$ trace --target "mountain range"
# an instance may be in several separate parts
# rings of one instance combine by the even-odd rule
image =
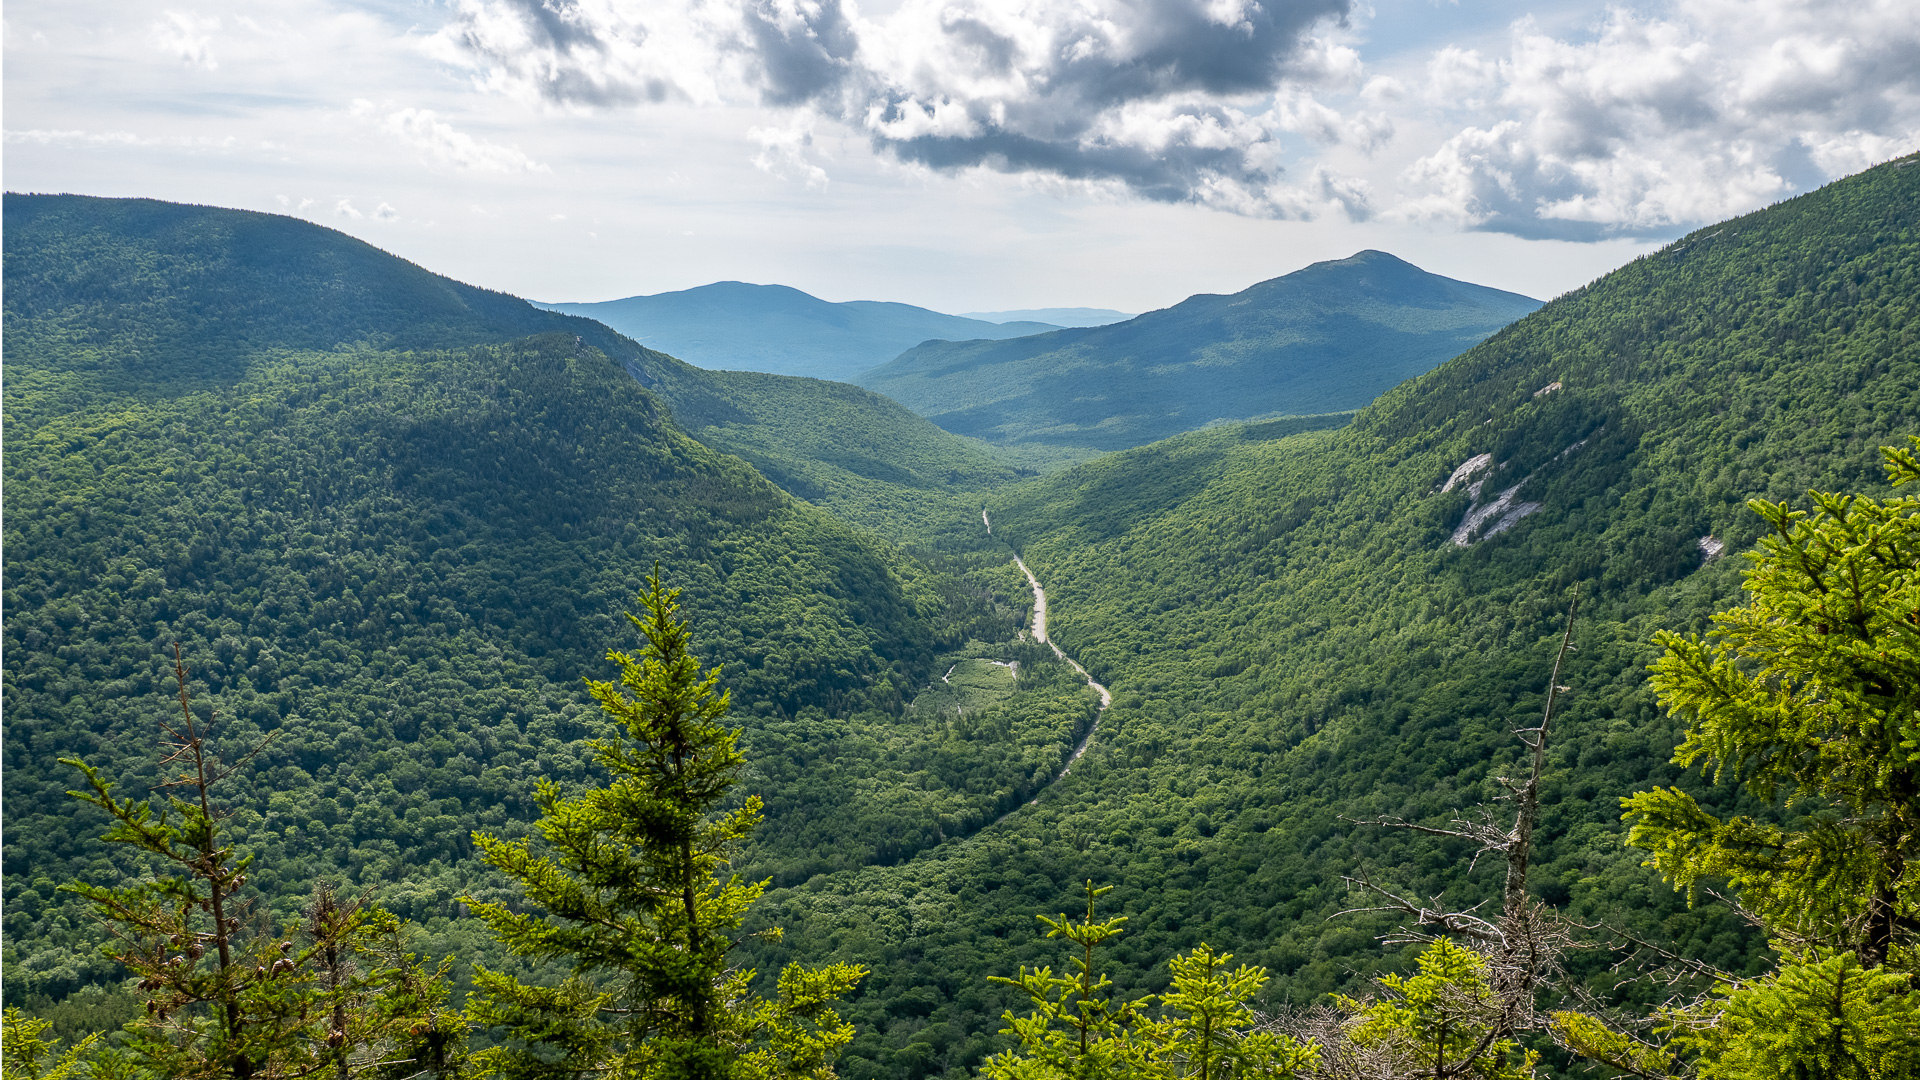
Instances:
[[[1366,251],[1344,260],[1319,263],[1230,295],[1203,294],[1115,325],[1057,331],[1002,341],[929,341],[854,377],[856,382],[891,397],[950,431],[1004,444],[1039,444],[1105,451],[1138,445],[1220,421],[1283,414],[1323,414],[1359,408],[1396,383],[1422,373],[1540,306],[1534,299],[1431,274],[1383,252]]]
[[[682,586],[704,659],[721,662],[768,822],[738,866],[772,885],[753,917],[788,931],[747,948],[741,964],[768,973],[791,959],[859,962],[872,972],[844,1013],[860,1032],[837,1068],[849,1080],[963,1080],[997,1047],[1014,995],[986,978],[1064,960],[1033,919],[1069,909],[1088,880],[1116,886],[1102,912],[1129,917],[1108,965],[1120,996],[1164,990],[1168,956],[1204,941],[1272,974],[1261,1007],[1292,1010],[1409,966],[1413,947],[1383,942],[1393,920],[1348,886],[1354,876],[1461,907],[1498,896],[1502,881],[1463,843],[1361,823],[1391,817],[1434,827],[1495,798],[1539,712],[1573,591],[1582,605],[1550,750],[1531,880],[1535,898],[1583,924],[1607,922],[1734,974],[1765,969],[1765,942],[1729,906],[1671,890],[1622,845],[1619,798],[1655,784],[1681,787],[1721,814],[1748,796],[1670,763],[1682,726],[1645,688],[1654,629],[1696,630],[1740,597],[1742,551],[1763,533],[1748,498],[1803,499],[1806,488],[1884,493],[1875,450],[1920,429],[1920,157],[1909,157],[1683,238],[1484,337],[1464,313],[1522,306],[1369,254],[1259,285],[1312,303],[1237,306],[1208,296],[1116,326],[1055,332],[1044,356],[1084,364],[1069,345],[1187,309],[1197,342],[1308,340],[1318,317],[1371,311],[1379,342],[1479,340],[1367,402],[1299,374],[1314,409],[1360,406],[1349,424],[1318,430],[1312,417],[1221,422],[1034,477],[1000,449],[937,428],[878,395],[808,378],[700,370],[591,322],[455,283],[333,232],[293,219],[134,200],[7,196],[5,207],[5,995],[47,1015],[109,1018],[133,1006],[65,883],[130,873],[71,799],[61,754],[79,755],[138,786],[155,779],[152,715],[164,705],[166,643],[178,640],[229,749],[278,733],[229,794],[265,907],[289,917],[317,875],[367,888],[422,928],[421,949],[498,966],[457,898],[508,896],[472,856],[468,829],[525,829],[533,780],[581,781],[596,721],[579,684],[622,639],[619,612],[654,559]],[[1069,669],[1019,633],[1032,599],[1014,553],[1047,585],[1051,638],[1114,692],[1105,714]],[[1070,417],[992,432],[1017,446],[1068,446],[1096,426]],[[1230,350],[1180,352],[1171,322],[1162,331],[1179,373],[1254,362]],[[1609,955],[1576,953],[1566,978],[1614,994]],[[1381,291],[1344,307],[1313,287],[1343,276]],[[1431,287],[1431,307],[1386,303]],[[1150,364],[1126,370],[1171,394]],[[1086,755],[1051,781],[1088,731]]]
[[[844,381],[930,338],[964,340],[1015,337],[1059,328],[1046,322],[992,321],[954,316],[900,303],[870,301],[828,302],[791,287],[728,281],[675,292],[588,303],[545,303],[542,308],[595,319],[641,343],[703,368],[745,370]]]

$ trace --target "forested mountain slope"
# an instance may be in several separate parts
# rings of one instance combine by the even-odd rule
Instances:
[[[322,878],[377,887],[395,908],[459,938],[456,895],[492,887],[469,858],[471,828],[517,829],[531,815],[534,780],[578,778],[598,711],[582,708],[581,677],[606,673],[605,650],[632,642],[621,613],[656,560],[685,592],[706,659],[721,662],[782,829],[759,863],[786,876],[898,858],[1018,803],[1067,751],[1091,709],[1071,680],[1037,668],[968,719],[994,738],[970,738],[939,710],[907,707],[975,639],[1010,639],[1018,613],[860,528],[789,497],[745,463],[690,439],[631,371],[697,372],[589,323],[455,284],[312,224],[231,211],[140,202],[7,196],[4,600],[6,985],[9,1001],[61,994],[112,975],[98,954],[98,929],[59,885],[132,871],[138,864],[96,842],[101,822],[65,795],[76,776],[56,758],[78,754],[139,792],[154,779],[155,721],[168,702],[169,645],[182,643],[200,708],[218,711],[223,753],[272,737],[230,793],[240,839],[261,856],[252,877],[283,916]],[[830,762],[840,779],[825,789],[796,762]],[[868,394],[840,409],[856,419]]]
[[[706,371],[658,355],[630,364],[630,371],[670,402],[676,423],[702,443],[741,457],[789,493],[895,536],[918,532],[929,500],[959,499],[958,507],[978,504],[974,494],[1064,463],[1060,454],[1001,448],[944,431],[885,397],[847,383],[746,371]]]
[[[893,358],[902,351],[930,339],[971,340],[1015,337],[1058,329],[1052,324],[1030,321],[989,321],[945,314],[907,304],[875,301],[828,302],[791,287],[727,281],[680,291],[597,302],[540,304],[544,308],[599,320],[649,347],[673,354],[703,368],[744,370],[842,381]]]
[[[1920,169],[1912,157],[1693,236],[1561,299],[1379,400],[1343,429],[1298,433],[1295,421],[1221,426],[1111,456],[986,496],[998,536],[1016,543],[1050,591],[1052,635],[1116,693],[1087,756],[1034,806],[982,828],[1044,781],[1091,710],[1056,669],[1010,691],[981,660],[1041,662],[987,645],[1012,631],[1011,611],[802,504],[662,423],[660,400],[572,334],[412,354],[368,347],[241,354],[240,372],[164,394],[104,396],[97,367],[117,357],[8,310],[6,493],[7,994],[53,993],[95,978],[87,924],[52,891],[61,879],[116,870],[64,805],[58,753],[122,762],[141,754],[159,698],[158,647],[178,634],[203,661],[201,696],[244,734],[278,725],[238,824],[285,896],[316,866],[384,887],[384,898],[471,957],[477,935],[451,905],[458,890],[490,888],[457,847],[467,828],[516,820],[535,776],[578,777],[573,740],[591,729],[568,691],[632,581],[622,571],[661,552],[684,577],[707,655],[727,661],[773,821],[747,868],[777,879],[755,916],[789,931],[746,959],[763,972],[787,958],[842,958],[875,968],[847,1013],[861,1029],[841,1076],[960,1080],[994,1046],[1008,1000],[985,976],[1063,959],[1032,918],[1064,910],[1091,877],[1131,919],[1113,957],[1122,991],[1161,988],[1168,955],[1203,941],[1274,971],[1267,1007],[1296,1006],[1406,958],[1381,951],[1382,916],[1327,917],[1363,903],[1340,878],[1361,869],[1385,885],[1467,903],[1498,891],[1497,877],[1449,842],[1354,824],[1380,814],[1435,824],[1498,793],[1491,779],[1520,754],[1512,730],[1535,722],[1570,589],[1586,597],[1549,773],[1533,883],[1539,896],[1584,920],[1612,919],[1734,970],[1753,966],[1759,941],[1724,907],[1688,905],[1622,849],[1617,797],[1656,783],[1686,786],[1721,808],[1734,797],[1666,764],[1679,730],[1643,689],[1654,627],[1696,628],[1738,594],[1741,549],[1758,534],[1746,497],[1793,498],[1807,486],[1878,491],[1875,448],[1920,427]],[[944,499],[943,553],[984,567],[1005,558],[972,506]],[[16,369],[42,405],[15,426]]]
[[[571,334],[618,361],[687,417],[682,428],[715,449],[746,456],[794,495],[852,513],[890,501],[873,478],[915,490],[988,487],[1021,474],[1014,462],[1049,463],[1059,455],[1014,456],[945,432],[876,394],[814,379],[707,371],[641,346],[591,319],[543,310],[517,297],[469,286],[423,269],[344,234],[285,216],[146,200],[6,195],[6,270],[10,365],[7,422],[37,423],[45,400],[55,412],[125,396],[150,398],[230,383],[262,349],[330,349],[347,343],[394,349],[455,347],[551,332]]]
[[[782,954],[855,957],[876,966],[849,1075],[917,1076],[973,1063],[999,1022],[982,976],[1063,957],[1034,934],[1032,913],[1067,910],[1082,880],[1118,885],[1110,910],[1131,916],[1117,956],[1122,991],[1161,986],[1166,956],[1202,941],[1275,971],[1271,1006],[1299,1005],[1395,960],[1376,941],[1386,916],[1328,916],[1373,902],[1341,882],[1356,870],[1419,898],[1445,891],[1452,906],[1499,894],[1499,870],[1466,871],[1471,851],[1458,843],[1355,823],[1384,814],[1436,825],[1499,794],[1491,779],[1521,755],[1512,730],[1535,724],[1572,587],[1584,601],[1549,773],[1533,878],[1537,895],[1583,921],[1612,920],[1736,971],[1757,963],[1758,940],[1709,896],[1693,911],[1623,847],[1618,798],[1654,784],[1678,784],[1725,808],[1736,795],[1667,764],[1680,730],[1644,689],[1655,627],[1694,629],[1737,597],[1743,560],[1762,523],[1742,505],[1751,496],[1803,500],[1806,487],[1883,492],[1876,448],[1920,430],[1920,159],[1909,158],[1688,237],[1556,302],[1366,408],[1349,427],[1273,440],[1241,426],[1209,430],[1100,459],[991,497],[995,533],[1015,542],[1048,588],[1052,634],[1117,694],[1083,763],[1028,816],[897,869],[867,869],[778,894],[767,917],[792,928]],[[1460,533],[1469,515],[1508,494],[1505,510]],[[1595,977],[1605,958],[1575,955],[1575,973]],[[1483,454],[1487,471],[1447,482]]]
[[[442,348],[507,340],[542,332],[568,332],[624,361],[639,351],[596,322],[542,312],[520,299],[443,278],[346,235],[292,217],[157,201],[11,194],[5,196],[5,262],[8,371],[7,422],[38,423],[44,408],[59,414],[108,396],[159,397],[229,384],[243,375],[252,357],[266,349],[326,349],[359,342],[381,348]]]
[[[1110,326],[1068,330],[998,342],[928,342],[854,380],[887,395],[950,431],[1005,444],[1039,444],[1111,450],[1135,446],[1219,421],[1283,414],[1319,414],[1359,408],[1404,379],[1422,373],[1540,305],[1530,298],[1429,274],[1386,253],[1366,251],[1344,260],[1322,262],[1230,295],[1198,295],[1171,307]]]

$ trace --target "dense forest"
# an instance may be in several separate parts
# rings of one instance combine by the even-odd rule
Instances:
[[[1748,500],[1804,501],[1807,489],[1888,494],[1880,447],[1903,444],[1920,416],[1920,172],[1909,158],[1692,236],[1555,302],[1331,428],[1296,420],[1215,427],[1023,480],[1018,462],[920,433],[898,463],[871,448],[843,458],[805,422],[806,380],[675,389],[667,358],[563,324],[511,326],[450,284],[420,294],[459,299],[434,340],[302,311],[282,332],[260,294],[307,271],[234,270],[225,211],[151,209],[194,244],[71,202],[7,199],[6,996],[72,1036],[136,1010],[70,882],[107,886],[139,865],[96,841],[106,819],[70,798],[72,755],[139,786],[151,780],[172,640],[184,643],[196,707],[217,711],[226,753],[274,736],[229,792],[235,839],[259,853],[251,884],[279,916],[293,918],[319,879],[377,890],[466,993],[476,964],[534,979],[464,908],[520,895],[469,834],[528,835],[542,778],[576,791],[603,775],[587,739],[613,737],[579,679],[611,677],[604,650],[634,647],[625,612],[656,561],[683,590],[703,661],[719,663],[741,733],[743,780],[766,813],[735,865],[772,885],[744,917],[737,957],[757,971],[863,968],[837,1013],[853,1025],[836,1069],[854,1080],[1019,1074],[1037,1045],[1001,1032],[1034,991],[990,979],[1065,958],[1033,919],[1092,903],[1089,881],[1115,889],[1079,926],[1125,915],[1125,934],[1101,943],[1114,1000],[1205,984],[1203,945],[1265,970],[1240,1005],[1277,1017],[1363,991],[1374,977],[1471,980],[1422,941],[1390,936],[1401,915],[1367,908],[1347,878],[1464,908],[1502,893],[1471,842],[1364,823],[1393,819],[1434,828],[1497,796],[1554,684],[1567,687],[1541,769],[1530,899],[1743,978],[1770,969],[1769,930],[1709,896],[1677,891],[1626,840],[1620,800],[1661,786],[1712,812],[1780,822],[1783,798],[1671,762],[1690,725],[1647,682],[1657,630],[1700,631],[1740,601],[1742,558],[1770,529]],[[1116,694],[1105,714],[1069,669],[1019,635],[1027,600],[1009,543],[1048,585],[1052,636]],[[1565,981],[1602,1006],[1645,1011],[1660,988],[1619,981],[1608,949],[1568,952]],[[886,404],[837,389],[821,423],[919,432]],[[203,273],[222,310],[254,311],[240,344],[194,352],[196,337],[229,333],[199,316]],[[400,272],[369,248],[329,269],[349,290]],[[1523,1037],[1545,1071],[1577,1067],[1539,1028]],[[1574,590],[1582,604],[1558,683],[1550,677]],[[1099,731],[1069,775],[1046,784],[1098,714]],[[139,298],[113,293],[121,279],[150,281]],[[1175,1041],[1178,1010],[1148,1018]]]
[[[578,777],[581,737],[593,733],[579,679],[598,670],[641,575],[656,561],[676,568],[744,715],[763,727],[759,768],[788,782],[775,797],[784,845],[758,860],[782,877],[900,857],[1015,805],[1072,743],[1092,707],[1044,661],[976,708],[911,707],[917,692],[958,659],[1008,650],[1020,613],[1004,601],[780,491],[743,463],[686,438],[631,370],[645,362],[657,383],[685,365],[625,344],[622,364],[569,330],[590,325],[451,284],[331,232],[284,219],[145,203],[9,197],[6,593],[8,994],[54,1000],[107,978],[91,922],[58,887],[127,871],[93,843],[94,826],[64,794],[74,779],[55,759],[73,753],[103,764],[146,761],[173,641],[185,645],[199,699],[225,717],[224,746],[275,736],[236,796],[239,836],[260,852],[255,880],[283,912],[300,902],[311,866],[338,867],[343,881],[391,885],[388,907],[415,919],[449,918],[476,871],[467,832],[529,820],[529,776]],[[512,335],[544,324],[549,332],[506,344],[400,351],[393,342]],[[345,292],[350,315],[319,301],[273,306],[263,296],[280,289]],[[871,412],[899,431],[958,441],[876,398]],[[402,307],[358,303],[375,294],[413,304],[438,321],[409,325]],[[836,385],[763,377],[832,399]],[[713,392],[683,375],[676,385],[690,397]],[[837,767],[861,779],[859,788],[827,781]],[[358,344],[312,351],[336,336]]]
[[[1016,543],[1050,590],[1054,635],[1117,695],[1088,757],[1018,830],[768,897],[789,934],[777,956],[857,957],[875,968],[867,987],[931,1002],[925,1015],[852,1011],[863,1022],[844,1071],[911,1060],[931,1071],[971,1065],[989,1045],[999,1005],[979,987],[986,974],[1054,956],[1021,932],[1030,911],[1058,911],[1085,877],[1117,885],[1115,910],[1132,918],[1112,975],[1125,989],[1158,989],[1170,955],[1204,941],[1270,969],[1269,1004],[1301,1004],[1411,960],[1379,945],[1389,916],[1328,918],[1358,903],[1341,878],[1361,869],[1410,892],[1470,903],[1498,892],[1489,873],[1467,874],[1472,846],[1351,823],[1388,815],[1434,824],[1499,794],[1491,779],[1522,753],[1509,732],[1540,711],[1570,586],[1586,594],[1561,740],[1550,756],[1533,890],[1578,919],[1616,918],[1672,948],[1737,971],[1766,965],[1764,939],[1729,908],[1673,892],[1624,845],[1618,800],[1648,785],[1680,785],[1714,806],[1748,807],[1747,796],[1668,762],[1684,725],[1658,707],[1645,681],[1657,628],[1697,629],[1739,595],[1744,551],[1767,531],[1748,498],[1801,499],[1807,489],[1885,492],[1877,448],[1901,443],[1920,420],[1920,170],[1898,162],[1684,239],[1564,298],[1368,407],[1347,428],[1268,439],[1258,425],[1207,430],[1107,457],[989,496],[996,533]],[[1468,513],[1518,484],[1511,503],[1539,506],[1500,534],[1452,540]],[[1442,491],[1456,469],[1485,453],[1491,476]],[[1602,983],[1613,958],[1594,953],[1582,973]]]

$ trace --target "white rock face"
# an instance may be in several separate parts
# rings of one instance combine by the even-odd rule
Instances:
[[[1447,493],[1491,465],[1493,456],[1489,453],[1484,453],[1471,458],[1456,469],[1441,488],[1441,493]]]
[[[1525,517],[1541,509],[1542,503],[1517,501],[1517,493],[1526,482],[1539,474],[1538,470],[1500,492],[1484,505],[1480,501],[1483,487],[1492,476],[1476,476],[1492,467],[1492,454],[1481,454],[1470,459],[1455,470],[1441,490],[1444,494],[1464,482],[1471,481],[1467,489],[1472,502],[1468,512],[1451,537],[1453,545],[1464,548],[1505,531]],[[1548,463],[1557,462],[1581,449],[1590,440],[1590,436],[1565,448]],[[1714,541],[1715,547],[1709,558],[1718,553],[1720,542]],[[1711,536],[1700,541],[1704,552]],[[1559,388],[1557,382],[1541,392]]]
[[[1515,501],[1515,497],[1525,481],[1501,491],[1490,503],[1472,508],[1454,532],[1451,540],[1455,546],[1464,548],[1506,530],[1526,516],[1542,508],[1542,503]]]
[[[1711,561],[1721,555],[1725,548],[1725,542],[1711,535],[1700,537],[1696,542],[1704,556],[1704,561]]]

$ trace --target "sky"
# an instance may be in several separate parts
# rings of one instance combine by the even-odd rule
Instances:
[[[12,0],[4,6],[3,182],[7,190],[149,197],[301,215],[462,280],[542,300],[601,300],[733,280],[787,284],[830,300],[896,300],[952,312],[1069,305],[1149,311],[1198,292],[1230,292],[1317,261],[1378,248],[1445,275],[1550,299],[1701,225],[1771,203],[1920,147],[1920,4],[1910,0],[1680,0],[1616,6],[1567,0],[288,0]]]

